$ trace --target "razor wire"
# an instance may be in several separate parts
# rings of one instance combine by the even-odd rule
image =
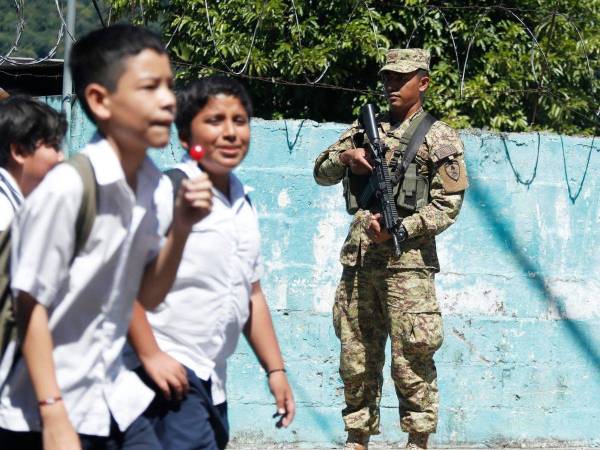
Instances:
[[[541,55],[545,69],[550,67],[547,55],[540,43],[536,34],[520,14],[546,12],[561,18],[573,29],[577,37],[577,48],[582,54],[592,88],[596,87],[596,81],[585,39],[581,30],[575,22],[579,17],[549,8],[526,9],[509,7],[501,4],[487,6],[434,4],[424,5],[406,5],[398,2],[399,7],[420,11],[426,8],[417,20],[406,44],[408,48],[420,24],[428,14],[437,12],[449,34],[457,69],[460,76],[459,95],[461,99],[474,91],[465,86],[471,53],[480,26],[485,16],[484,12],[495,11],[502,11],[523,29],[532,43],[530,54],[530,68],[536,84],[536,88],[512,89],[498,89],[498,93],[537,93],[559,99],[562,95],[545,86],[543,78],[536,68],[535,58],[536,54]],[[209,9],[208,0],[204,0],[204,7],[211,41],[216,55],[226,70],[222,70],[215,67],[201,65],[201,67],[272,84],[330,89],[380,96],[382,94],[375,90],[336,85],[322,82],[335,60],[329,57],[322,72],[314,79],[309,78],[305,69],[303,75],[306,83],[289,80],[275,76],[253,76],[245,74],[252,61],[253,51],[259,38],[267,0],[262,1],[262,7],[253,30],[249,48],[240,70],[234,70],[224,59],[224,55],[220,53],[211,13]],[[26,24],[24,12],[25,0],[13,0],[16,13],[16,30],[14,42],[5,55],[0,55],[0,63],[27,66],[35,65],[54,56],[67,29],[58,0],[54,0],[61,23],[56,44],[52,48],[45,56],[25,62],[12,56],[17,50]],[[453,11],[475,10],[480,12],[467,45],[462,65],[457,43],[449,20],[445,13]],[[337,49],[359,7],[362,3],[366,9],[370,26],[378,49],[380,40],[386,41],[375,23],[368,0],[356,0],[350,12],[338,42]],[[298,52],[302,52],[305,48],[298,9],[295,0],[289,0],[297,35]],[[564,105],[566,111],[598,127],[599,116],[592,118]],[[183,26],[183,21],[179,21],[167,44],[168,47]],[[139,1],[139,12],[145,17],[145,10]],[[112,6],[109,11],[109,24],[112,17]],[[493,88],[484,91],[494,92]]]
[[[427,9],[421,16],[417,21],[413,30],[407,41],[405,48],[409,48],[410,42],[420,22],[430,11],[434,10],[439,12],[448,30],[453,47],[457,66],[458,73],[461,72],[459,59],[457,47],[451,27],[445,15],[440,8],[440,7],[432,5],[427,8]]]
[[[254,47],[255,42],[258,30],[259,30],[262,23],[264,9],[266,4],[266,0],[263,1],[261,11],[254,30],[249,50],[242,68],[239,72],[235,72],[223,59],[218,49],[210,17],[208,5],[208,0],[204,0],[204,3],[207,21],[208,26],[212,42],[216,53],[220,58],[223,65],[232,73],[236,75],[240,75],[244,73],[250,61],[251,54]]]
[[[58,0],[55,0],[55,4],[61,23],[58,33],[57,39],[54,45],[45,56],[34,59],[30,61],[22,61],[11,56],[13,52],[17,50],[21,38],[26,24],[24,13],[24,0],[14,0],[17,17],[17,26],[15,39],[12,46],[5,55],[0,55],[0,62],[18,66],[28,66],[38,64],[52,58],[56,53],[64,35],[65,30],[68,32],[61,10]],[[69,32],[69,36],[73,39],[73,38]]]

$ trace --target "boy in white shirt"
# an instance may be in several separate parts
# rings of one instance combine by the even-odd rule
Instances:
[[[228,77],[216,76],[196,80],[179,93],[176,123],[183,146],[195,152],[200,145],[206,155],[197,163],[191,160],[176,167],[189,179],[206,172],[213,183],[213,209],[209,217],[194,226],[185,248],[175,282],[163,304],[147,314],[136,306],[130,332],[130,340],[154,388],[163,394],[157,396],[147,413],[165,450],[224,449],[228,440],[227,406],[225,393],[226,375],[226,360],[235,350],[239,336],[243,332],[267,374],[269,386],[277,405],[278,426],[288,426],[294,418],[295,404],[266,301],[260,285],[262,266],[260,258],[260,235],[257,217],[243,186],[233,171],[244,159],[249,147],[251,106],[248,95],[240,84]],[[161,205],[168,205],[168,199],[174,197],[172,189],[161,190]],[[172,212],[169,208],[159,208],[161,219],[168,223]]]
[[[11,286],[17,297],[17,318],[21,330],[23,355],[6,379],[0,397],[0,440],[5,448],[53,450],[58,449],[159,449],[160,445],[146,420],[140,416],[153,398],[153,391],[146,389],[135,374],[124,367],[121,355],[135,297],[146,307],[153,308],[163,299],[171,285],[192,225],[209,213],[212,201],[211,184],[205,175],[183,183],[175,202],[174,220],[161,248],[155,197],[162,175],[146,155],[147,148],[166,146],[175,112],[175,99],[172,89],[173,78],[168,57],[159,38],[148,30],[128,25],[116,25],[84,36],[73,46],[70,64],[77,96],[85,111],[98,127],[98,133],[82,151],[89,159],[96,177],[97,211],[92,230],[81,252],[74,256],[75,223],[83,192],[82,179],[73,167],[64,164],[54,168],[24,203],[12,224],[13,254],[11,269]]]
[[[67,125],[64,116],[47,105],[27,96],[13,96],[0,101],[0,231],[7,229],[14,215],[19,208],[24,199],[41,181],[48,171],[64,158],[60,149],[61,142],[65,134]]]

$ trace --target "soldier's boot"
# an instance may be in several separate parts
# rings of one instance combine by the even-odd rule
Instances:
[[[410,432],[408,438],[408,442],[406,448],[413,450],[427,449],[427,443],[429,435],[428,433],[424,433]]]
[[[354,431],[349,431],[348,434],[347,440],[345,445],[344,450],[368,450],[369,435],[360,432]]]

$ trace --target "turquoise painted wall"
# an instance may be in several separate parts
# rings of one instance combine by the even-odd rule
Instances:
[[[600,247],[600,143],[592,139],[543,134],[517,134],[499,135],[475,131],[462,131],[471,186],[458,222],[438,238],[442,272],[437,278],[437,293],[445,316],[445,342],[437,357],[441,395],[441,420],[433,445],[466,445],[551,444],[557,441],[600,446]],[[266,273],[262,282],[270,303],[298,405],[298,415],[290,430],[275,430],[271,416],[274,410],[264,377],[248,346],[243,342],[230,363],[229,399],[233,438],[243,442],[300,442],[323,447],[345,439],[340,414],[343,402],[342,386],[337,373],[338,343],[332,330],[330,312],[335,287],[342,270],[336,258],[350,221],[343,208],[340,186],[321,188],[312,181],[312,165],[316,155],[334,141],[345,128],[342,124],[319,124],[308,121],[266,121],[253,119],[251,150],[238,175],[255,190],[251,195],[260,215]],[[398,425],[397,405],[387,363],[382,408],[382,434],[374,439],[382,441],[403,441]],[[80,149],[94,130],[75,108],[71,128],[71,150]],[[172,165],[182,154],[175,140],[166,149],[152,151],[152,157],[162,168]]]

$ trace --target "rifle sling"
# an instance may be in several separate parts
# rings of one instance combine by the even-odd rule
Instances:
[[[414,161],[419,149],[432,125],[437,121],[432,115],[424,111],[422,117],[418,118],[419,122],[411,136],[405,150],[400,164],[394,173],[391,180],[393,186],[401,183],[407,170],[409,165]]]

